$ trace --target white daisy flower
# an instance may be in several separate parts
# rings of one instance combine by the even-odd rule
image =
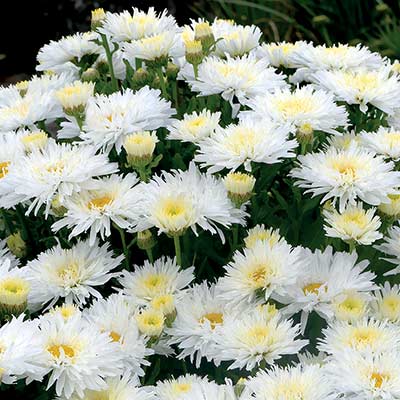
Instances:
[[[247,231],[247,235],[244,239],[245,247],[248,248],[254,248],[257,243],[264,241],[269,243],[272,248],[275,245],[279,242],[286,242],[285,238],[280,235],[279,230],[275,230],[272,228],[265,228],[264,224],[260,224],[262,225],[257,225]]]
[[[2,181],[8,179],[8,175],[19,158],[21,158],[24,154],[24,149],[16,133],[14,132],[5,132],[0,134],[0,180]]]
[[[363,145],[370,149],[378,154],[397,161],[400,159],[400,131],[394,128],[379,127],[376,132],[368,132],[362,131],[360,134]]]
[[[197,226],[214,234],[218,233],[223,242],[224,237],[219,225],[226,227],[236,224],[244,224],[244,218],[247,214],[242,210],[235,208],[229,199],[223,182],[212,176],[200,173],[192,162],[187,171],[175,170],[168,172],[163,172],[161,176],[155,176],[148,184],[141,184],[141,197],[137,200],[137,204],[140,208],[140,214],[134,230],[138,232],[156,226],[159,232],[163,232],[173,235],[179,235],[189,228],[197,235]]]
[[[317,89],[310,85],[306,85],[293,91],[287,88],[283,89],[278,89],[273,93],[265,93],[249,101],[249,106],[262,118],[269,118],[273,121],[279,124],[289,123],[293,131],[297,131],[300,136],[307,136],[311,135],[313,131],[321,131],[332,134],[340,134],[338,128],[346,127],[348,118],[347,112],[345,106],[338,106],[334,101],[333,95],[322,90]]]
[[[121,353],[115,351],[115,346],[108,334],[94,331],[92,326],[82,319],[80,315],[66,320],[56,315],[49,317],[42,317],[39,327],[40,331],[38,335],[42,343],[43,361],[42,365],[50,374],[47,389],[55,384],[56,395],[69,398],[74,394],[82,398],[85,390],[103,390],[107,388],[106,378],[120,376],[122,366]]]
[[[110,37],[113,42],[128,42],[132,40],[137,40],[167,31],[177,31],[178,27],[173,16],[167,14],[167,9],[158,14],[154,9],[154,7],[150,7],[147,12],[134,8],[132,14],[128,11],[124,11],[120,13],[115,13],[107,12],[105,18],[102,22],[102,26],[99,29],[100,32]]]
[[[208,389],[211,385],[215,385],[215,383],[211,382],[205,377],[201,377],[196,375],[186,374],[175,378],[169,379],[162,381],[158,381],[154,390],[158,400],[189,400],[189,396],[193,396],[193,391],[196,390],[196,385],[203,385]]]
[[[378,210],[383,214],[392,218],[396,220],[400,219],[400,194],[397,194],[393,195],[388,195],[389,201],[388,203],[382,203],[378,206]]]
[[[92,144],[98,148],[105,148],[107,152],[115,145],[118,152],[120,152],[124,141],[127,136],[137,131],[153,130],[162,127],[166,127],[169,123],[171,115],[175,112],[167,101],[160,96],[160,92],[146,86],[135,92],[130,89],[126,89],[123,93],[117,92],[110,95],[98,95],[90,98],[87,104],[85,121],[81,138],[87,143]]]
[[[47,146],[49,139],[48,134],[42,130],[18,130],[16,133],[25,153],[29,153],[36,149],[43,150]]]
[[[219,23],[215,20],[211,27],[214,36],[217,41],[215,50],[215,54],[223,58],[227,54],[234,57],[243,55],[258,47],[262,32],[257,26],[253,25],[246,26],[233,24]]]
[[[171,337],[168,342],[170,344],[176,344],[180,351],[178,358],[183,359],[189,356],[191,362],[195,362],[196,368],[200,367],[201,360],[204,356],[211,362],[210,351],[215,345],[214,337],[217,331],[224,322],[226,315],[238,314],[243,311],[238,306],[234,309],[228,307],[226,302],[218,297],[216,292],[214,283],[210,286],[205,282],[185,291],[181,298],[177,303],[176,314],[176,318],[173,322],[171,328],[166,328],[166,333]]]
[[[43,46],[39,51],[37,57],[38,64],[36,68],[39,71],[51,71],[59,74],[63,72],[71,72],[77,74],[78,76],[79,70],[75,63],[80,61],[85,56],[96,56],[100,51],[100,46],[94,42],[98,38],[98,34],[94,32],[85,32],[63,37],[57,41],[50,41],[50,43]]]
[[[302,53],[307,48],[313,46],[305,41],[297,41],[293,43],[282,41],[284,42],[270,43],[264,43],[256,49],[256,54],[259,59],[265,58],[269,64],[275,67],[295,68],[299,66],[296,62],[296,58],[295,57],[297,53]]]
[[[134,303],[145,304],[149,304],[152,300],[156,299],[160,296],[170,294],[174,296],[191,283],[194,279],[194,267],[182,269],[176,264],[176,260],[166,257],[158,258],[152,265],[146,259],[143,266],[134,265],[133,272],[124,271],[118,282],[122,285],[121,293],[133,299]]]
[[[40,364],[43,358],[41,345],[38,333],[37,323],[33,321],[24,321],[25,316],[21,315],[17,318],[13,317],[11,320],[3,324],[0,328],[0,341],[1,345],[0,362],[0,368],[1,374],[0,379],[0,383],[7,384],[14,384],[18,379],[27,378],[31,380],[42,380],[43,376],[45,375],[46,371]]]
[[[304,265],[299,271],[295,285],[286,287],[286,291],[284,295],[277,298],[281,303],[287,304],[284,310],[285,314],[291,315],[300,311],[302,312],[301,316],[302,328],[305,329],[309,313],[314,310],[323,318],[328,320],[334,317],[334,312],[331,305],[337,302],[343,302],[346,298],[348,291],[364,292],[368,292],[376,287],[373,281],[375,274],[365,270],[370,262],[366,260],[357,263],[357,256],[356,252],[350,253],[339,252],[333,253],[332,247],[328,246],[323,253],[317,249],[314,254],[308,249],[302,249],[302,253],[300,256],[303,261]]]
[[[90,231],[90,240],[89,244],[92,246],[98,233],[103,240],[111,235],[111,222],[123,229],[128,229],[136,220],[138,216],[137,205],[138,192],[136,186],[139,180],[135,173],[131,173],[124,176],[114,174],[106,178],[94,180],[87,184],[86,189],[74,194],[63,201],[62,204],[66,209],[64,216],[52,225],[52,229],[56,232],[65,226],[72,230],[69,236],[71,238],[79,235],[84,232]]]
[[[109,174],[117,171],[117,164],[109,162],[108,157],[103,154],[96,154],[95,147],[73,145],[64,143],[58,144],[53,140],[49,140],[48,145],[42,150],[36,150],[19,159],[7,176],[7,181],[0,181],[1,206],[8,208],[22,202],[32,200],[27,212],[30,213],[33,209],[36,216],[41,206],[45,204],[45,214],[48,214],[52,201],[57,195],[62,202],[66,197],[80,191],[93,177]]]
[[[376,249],[391,257],[389,258],[382,258],[385,260],[396,265],[397,266],[393,269],[384,273],[384,276],[391,275],[397,275],[400,271],[400,227],[392,226],[388,231],[388,236],[384,237],[384,242],[381,244],[376,246]]]
[[[298,365],[294,367],[281,368],[275,367],[271,370],[259,371],[256,376],[251,378],[247,381],[246,385],[254,394],[256,400],[290,400],[294,399],[311,400],[332,400],[336,399],[336,395],[333,391],[333,386],[321,367],[314,365]]]
[[[267,313],[257,311],[227,318],[221,326],[215,333],[216,347],[212,355],[214,362],[227,361],[233,361],[227,369],[244,368],[249,371],[264,361],[268,364],[272,364],[284,355],[295,354],[306,345],[309,341],[296,339],[300,332],[300,325],[296,325],[292,326],[292,321],[282,319],[280,315],[273,316],[272,319]]]
[[[374,296],[370,304],[372,315],[376,318],[382,320],[388,320],[394,323],[400,323],[400,285],[395,285],[391,286],[389,282],[385,282],[384,285],[379,287],[379,289],[374,292]]]
[[[1,130],[4,131],[15,130],[19,128],[26,127],[35,128],[35,123],[44,120],[49,120],[64,116],[61,107],[56,100],[52,91],[35,90],[29,91],[23,96],[14,87],[14,90],[10,90],[9,95],[5,101],[3,98],[3,103],[0,107],[0,122]]]
[[[174,31],[164,31],[154,35],[145,37],[145,38],[124,43],[123,49],[128,59],[138,59],[150,61],[158,61],[164,64],[172,57],[182,57],[184,54],[184,47],[180,36]]]
[[[332,302],[332,307],[335,319],[342,321],[349,321],[349,322],[358,320],[367,316],[369,309],[369,302],[371,298],[369,293],[362,292],[358,292],[353,290],[345,291],[344,290],[343,294],[335,298]]]
[[[331,147],[335,148],[338,150],[346,150],[353,146],[354,147],[364,147],[360,136],[353,131],[345,132],[339,136],[340,135],[334,135],[327,137],[327,143],[325,143],[323,147],[328,150]]]
[[[318,349],[334,356],[334,358],[341,358],[346,351],[353,350],[362,353],[369,353],[378,354],[384,352],[398,351],[400,345],[399,326],[394,325],[387,321],[380,321],[373,319],[364,318],[350,323],[345,321],[334,321],[326,328],[322,330],[323,336],[318,345]]]
[[[399,353],[390,351],[382,354],[363,354],[353,351],[347,351],[337,358],[328,363],[326,371],[331,380],[338,398],[355,399],[382,400],[380,399],[394,400],[400,397],[400,367],[398,361]]]
[[[67,303],[75,303],[79,305],[85,304],[89,297],[93,296],[97,298],[103,297],[95,287],[103,285],[116,275],[110,271],[114,270],[121,263],[123,256],[113,258],[113,253],[109,248],[109,244],[106,243],[100,247],[97,241],[93,246],[89,246],[88,241],[78,241],[78,243],[70,249],[63,249],[58,245],[44,252],[39,254],[37,258],[28,262],[24,270],[32,288],[29,295],[29,303],[36,307],[42,307],[50,302],[48,308],[52,307],[60,298],[64,298]]]
[[[366,47],[359,44],[355,46],[351,46],[347,44],[341,44],[339,43],[329,47],[324,45],[302,47],[301,51],[296,51],[292,57],[297,65],[304,67],[307,71],[308,74],[320,70],[356,70],[360,68],[365,68],[369,70],[376,70],[383,66],[384,59],[377,53],[372,52]]]
[[[128,373],[126,373],[120,377],[108,378],[105,381],[108,388],[101,390],[85,390],[84,392],[83,399],[88,400],[104,399],[121,400],[155,400],[153,392],[147,387],[138,387],[137,384],[136,379],[131,378]],[[82,400],[82,397],[73,394],[71,398],[63,397],[59,397],[55,400]]]
[[[362,202],[359,202],[355,205],[347,205],[345,209],[340,213],[334,209],[332,210],[326,209],[322,211],[325,219],[326,224],[323,226],[327,237],[339,238],[347,242],[355,242],[364,245],[369,245],[384,236],[378,231],[381,225],[381,221],[379,217],[375,215],[376,208],[364,209]]]
[[[338,199],[340,213],[344,210],[347,203],[355,205],[357,197],[369,205],[376,205],[389,202],[388,195],[399,194],[396,188],[400,186],[400,173],[394,170],[394,163],[386,162],[382,156],[378,156],[365,149],[352,145],[347,149],[340,150],[332,148],[298,157],[300,165],[289,172],[292,177],[297,178],[296,185],[307,189],[306,193],[312,192],[313,196],[325,194],[321,202],[331,199]]]
[[[400,100],[397,95],[400,89],[400,82],[399,77],[392,74],[389,67],[383,67],[377,70],[370,70],[362,69],[355,71],[344,71],[340,70],[334,71],[318,71],[312,75],[312,80],[328,90],[332,91],[338,100],[344,101],[350,104],[358,104],[363,113],[367,112],[369,104],[379,109],[388,114],[393,114],[396,108],[400,108]]]
[[[200,112],[195,111],[189,114],[184,114],[182,120],[172,120],[171,125],[167,127],[169,133],[166,139],[171,139],[180,140],[184,142],[188,142],[197,143],[213,134],[219,125],[221,114],[220,112],[213,113],[206,109],[204,109]]]
[[[152,350],[146,347],[147,339],[140,335],[136,322],[135,315],[135,307],[133,307],[126,296],[114,294],[105,299],[99,299],[86,311],[85,316],[91,326],[95,326],[101,332],[107,332],[112,340],[115,344],[115,351],[123,353],[123,366],[131,375],[136,374],[140,376],[144,376],[144,371],[141,365],[151,365],[146,357],[154,353]]]
[[[197,79],[191,76],[191,69],[182,68],[181,72],[193,91],[199,92],[200,96],[207,96],[215,94],[220,94],[224,100],[229,101],[232,106],[233,115],[236,115],[240,105],[232,103],[235,95],[240,104],[246,104],[249,99],[256,96],[275,89],[286,86],[283,75],[276,74],[274,69],[267,67],[268,64],[266,60],[257,60],[254,54],[233,58],[228,55],[226,59],[222,59],[212,56],[206,57],[200,65],[199,64]],[[185,67],[193,68],[189,64]]]
[[[267,241],[258,241],[250,248],[244,248],[243,251],[237,251],[233,254],[233,258],[232,262],[225,266],[225,276],[219,279],[218,284],[219,297],[228,303],[233,304],[251,302],[261,298],[268,300],[269,297],[280,293],[284,293],[286,286],[295,284],[298,275],[304,262],[300,248],[294,248],[285,241],[280,241],[272,245]]]
[[[199,148],[194,160],[200,163],[202,167],[210,167],[208,171],[211,173],[220,171],[225,168],[235,170],[243,164],[246,171],[251,171],[251,162],[270,164],[281,162],[285,158],[290,158],[295,157],[294,149],[298,146],[297,140],[289,140],[290,131],[288,126],[279,126],[268,120],[262,120],[258,121],[250,118],[245,118],[238,123],[229,125],[225,128],[217,128],[213,134],[199,143]]]
[[[4,258],[0,260],[0,312],[3,316],[18,315],[26,310],[28,302],[28,297],[31,292],[31,286],[25,270],[16,266],[10,258]]]

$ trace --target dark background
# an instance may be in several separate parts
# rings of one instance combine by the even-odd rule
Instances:
[[[33,74],[36,61],[36,55],[40,47],[51,40],[56,40],[67,34],[88,30],[90,26],[90,18],[91,10],[98,7],[102,7],[107,11],[116,11],[131,10],[134,6],[146,10],[150,6],[154,6],[156,10],[162,11],[166,7],[176,17],[179,23],[185,23],[189,21],[189,15],[193,15],[189,9],[189,3],[183,2],[177,8],[174,0],[155,1],[137,0],[100,0],[96,1],[88,0],[30,0],[25,1],[11,0],[2,0],[1,4],[0,43],[0,54],[5,54],[6,58],[0,61],[0,81],[4,81],[17,79],[24,74]]]

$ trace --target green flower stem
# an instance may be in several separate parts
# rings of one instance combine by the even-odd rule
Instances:
[[[178,92],[178,83],[176,79],[172,86],[173,90],[173,96],[175,107],[175,108],[178,114],[179,103]]]
[[[178,235],[174,235],[173,237],[174,241],[175,251],[177,263],[180,266],[182,266],[181,249],[180,241],[180,237]]]
[[[236,249],[238,244],[238,237],[239,231],[238,226],[236,223],[232,228],[233,239],[232,246],[232,251],[233,253]]]
[[[161,66],[160,66],[156,68],[157,74],[159,78],[160,82],[160,86],[162,91],[162,93],[165,99],[169,99],[168,93],[166,87],[163,73],[162,68]]]
[[[118,82],[115,76],[112,59],[112,55],[107,38],[105,34],[101,34],[102,42],[102,44],[105,50],[107,61],[109,68],[111,78],[112,86],[114,91],[119,91]]]
[[[126,243],[125,233],[123,229],[118,226],[117,224],[113,223],[113,225],[118,231],[119,232],[123,248],[123,252],[125,257],[125,263],[126,269],[130,270],[129,269],[129,264],[130,266],[129,259],[129,249]]]
[[[351,253],[356,250],[356,242],[354,240],[350,240],[348,243],[349,247],[349,252]]]
[[[25,214],[23,210],[21,205],[17,205],[16,207],[16,211],[17,217],[20,223],[22,232],[22,237],[24,240],[29,242],[30,241],[30,237],[27,226],[25,220]]]
[[[150,262],[151,263],[155,262],[154,261],[152,250],[151,247],[150,249],[146,249],[147,256]]]
[[[6,230],[9,236],[10,235],[13,233],[13,228],[12,223],[8,215],[6,210],[2,208],[0,208],[1,213],[3,218]]]

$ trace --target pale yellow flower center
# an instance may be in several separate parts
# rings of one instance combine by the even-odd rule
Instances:
[[[206,319],[207,320],[209,321],[212,329],[214,329],[217,325],[221,325],[223,322],[223,314],[221,313],[207,313],[200,318],[199,322],[202,323],[204,323]]]
[[[87,205],[90,210],[95,209],[102,211],[103,211],[106,206],[110,204],[113,200],[113,198],[112,197],[108,195],[104,195],[93,199],[89,201]]]
[[[71,358],[75,356],[75,351],[73,347],[69,345],[63,344],[56,344],[48,347],[47,350],[53,357],[58,358],[59,358],[63,350],[65,356]]]
[[[303,291],[305,295],[310,294],[314,294],[318,295],[320,288],[325,284],[322,282],[313,282],[308,284],[303,287]],[[326,288],[325,289],[326,291]]]
[[[388,380],[389,376],[386,374],[381,373],[377,372],[373,372],[371,375],[370,379],[374,382],[374,386],[377,388],[381,388],[382,384],[385,380]]]

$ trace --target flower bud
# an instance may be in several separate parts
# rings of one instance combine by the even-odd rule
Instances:
[[[195,25],[194,32],[195,30],[195,41],[200,41],[204,52],[207,53],[212,46],[213,46],[215,42],[215,38],[210,25],[208,22],[203,22]]]
[[[103,24],[104,19],[106,18],[106,14],[103,8],[95,8],[97,9],[91,11],[91,28],[92,30],[96,30],[97,28],[102,26]]]
[[[165,319],[164,314],[160,311],[152,308],[148,308],[143,310],[139,313],[136,316],[137,325],[141,333],[150,337],[159,337],[164,329],[164,325]]]
[[[16,88],[19,92],[22,98],[23,97],[24,97],[27,92],[29,85],[29,81],[25,80],[18,82],[15,85]]]
[[[16,257],[21,258],[25,256],[27,251],[27,247],[25,241],[23,240],[20,232],[17,232],[7,237],[6,240],[7,245],[10,250]]]
[[[199,65],[202,61],[204,56],[203,54],[202,45],[200,41],[198,40],[194,40],[192,41],[186,41],[185,44],[186,51],[185,53],[186,61],[191,64],[194,65]]]
[[[48,137],[47,133],[41,130],[36,130],[38,131],[33,131],[21,137],[21,141],[25,149],[25,153],[29,153],[36,149],[42,149],[46,146],[48,141]]]
[[[254,177],[248,174],[237,172],[233,173],[229,173],[224,179],[224,185],[228,192],[228,196],[237,207],[239,207],[251,198],[254,187],[256,180]]]
[[[17,316],[24,312],[27,307],[27,299],[29,292],[30,288],[29,283],[25,280],[19,277],[13,276],[15,277],[9,276],[0,281],[0,315],[3,319],[4,317],[12,315]]]
[[[95,82],[100,76],[99,71],[95,68],[90,67],[90,68],[87,69],[82,73],[81,78],[83,82]]]
[[[134,133],[126,137],[123,146],[127,154],[127,158],[129,165],[135,168],[142,168],[148,165],[152,160],[155,147],[157,142],[159,141],[154,130],[153,132],[147,131],[143,131]]]
[[[75,117],[84,113],[87,101],[93,95],[94,89],[94,84],[90,82],[75,81],[74,83],[61,89],[56,92],[56,96],[62,106],[65,113]]]
[[[156,241],[150,230],[145,230],[137,233],[137,243],[138,247],[142,250],[148,250],[154,247],[156,243]]]

